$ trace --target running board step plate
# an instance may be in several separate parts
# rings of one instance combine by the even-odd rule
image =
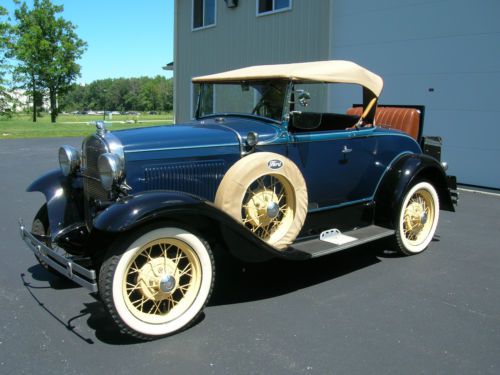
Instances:
[[[294,243],[290,248],[298,252],[307,253],[312,258],[318,257],[347,249],[393,235],[395,230],[373,225],[346,232],[340,233],[338,230],[334,229],[329,230],[322,233],[319,238],[311,239]]]

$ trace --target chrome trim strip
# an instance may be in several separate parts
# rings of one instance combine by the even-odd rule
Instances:
[[[78,264],[71,258],[63,256],[34,237],[25,227],[21,219],[19,223],[20,236],[35,255],[37,257],[59,273],[92,292],[96,293],[98,289],[95,270],[88,269]]]
[[[320,207],[318,208],[309,209],[308,212],[309,213],[319,212],[331,209],[343,207],[357,204],[372,201],[373,199],[371,196],[370,198],[366,198],[347,202],[334,205]]]
[[[142,149],[126,151],[125,150],[125,154],[139,153],[146,152],[169,151],[176,150],[183,150],[190,149],[205,148],[226,147],[240,146],[236,143],[232,143],[230,144],[211,144],[207,145],[189,146],[168,147],[164,148],[148,149]]]

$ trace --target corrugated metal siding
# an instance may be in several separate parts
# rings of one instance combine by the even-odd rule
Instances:
[[[185,121],[191,118],[191,77],[252,65],[323,60],[328,59],[329,43],[329,1],[321,0],[293,0],[292,10],[263,16],[256,16],[256,0],[240,1],[237,8],[228,9],[223,0],[217,0],[217,22],[215,27],[192,32],[192,0],[176,0],[177,11],[176,30],[175,78],[176,82],[176,121]]]
[[[332,58],[355,60],[384,77],[385,85],[380,102],[395,104],[420,104],[426,106],[424,134],[442,136],[444,140],[443,159],[450,163],[449,173],[457,175],[459,182],[496,188],[500,188],[500,135],[498,93],[500,82],[500,24],[497,19],[500,14],[500,1],[496,0],[410,0],[398,1],[388,0],[355,2],[348,0],[332,0],[331,17],[333,37],[331,41]],[[348,97],[343,102],[344,107],[357,100]]]

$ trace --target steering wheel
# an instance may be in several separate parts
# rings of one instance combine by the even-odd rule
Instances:
[[[252,113],[260,116],[265,116],[269,113],[270,113],[269,103],[263,98],[261,98],[254,108],[253,107]]]

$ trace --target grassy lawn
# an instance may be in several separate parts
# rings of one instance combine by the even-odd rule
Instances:
[[[50,114],[45,114],[35,123],[32,122],[31,115],[17,115],[9,119],[0,119],[0,139],[27,138],[71,137],[85,136],[94,133],[96,128],[94,122],[97,120],[102,120],[102,116],[94,115],[59,115],[56,124],[50,123]],[[168,124],[172,124],[172,113],[157,115],[148,115],[142,114],[137,116],[131,115],[113,115],[110,121],[107,117],[106,121],[109,130],[117,130]]]

